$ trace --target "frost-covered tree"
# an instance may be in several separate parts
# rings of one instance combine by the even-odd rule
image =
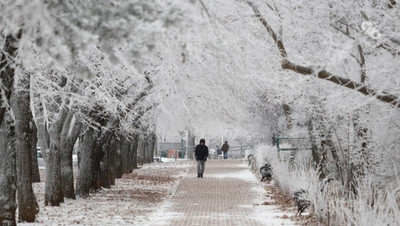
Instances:
[[[202,1],[201,6],[204,19],[200,26],[207,32],[207,23],[214,29],[205,36],[194,28],[188,36],[190,41],[186,41],[181,32],[173,37],[181,43],[173,42],[175,46],[170,53],[161,54],[161,73],[172,74],[169,84],[164,90],[170,90],[162,109],[161,127],[170,128],[165,119],[179,114],[175,123],[182,129],[189,124],[200,122],[196,127],[202,135],[211,127],[230,123],[219,110],[226,109],[234,116],[232,121],[243,120],[252,115],[254,119],[275,120],[281,135],[307,137],[313,145],[312,157],[321,178],[332,174],[342,185],[346,194],[357,193],[364,181],[387,182],[385,178],[395,178],[398,173],[398,159],[392,157],[397,155],[398,126],[386,124],[382,121],[394,122],[398,119],[399,95],[398,83],[399,47],[398,6],[395,1],[326,1],[235,1]],[[226,96],[212,89],[215,82],[225,83],[223,87],[229,87],[226,94],[235,101],[222,101]],[[210,126],[206,122],[210,118],[219,120]],[[247,97],[244,102],[239,101],[242,94]],[[228,79],[224,78],[226,72],[233,76]],[[243,87],[253,89],[249,93]],[[200,93],[192,99],[192,93]],[[229,81],[236,79],[237,85]],[[244,113],[241,118],[236,112]],[[217,41],[209,41],[215,36]],[[208,110],[198,110],[199,106]],[[183,87],[191,87],[188,91]]]
[[[107,56],[110,62],[117,63],[121,60],[115,54],[116,48],[125,48],[126,57],[138,67],[141,63],[140,56],[153,49],[157,40],[157,36],[163,32],[164,28],[177,21],[181,15],[180,11],[170,2],[156,1],[145,2],[139,1],[87,1],[79,3],[72,1],[5,1],[0,1],[0,30],[4,44],[2,48],[1,77],[1,123],[10,114],[17,126],[15,132],[17,152],[17,166],[18,180],[22,180],[18,187],[20,193],[18,197],[20,201],[20,221],[33,221],[35,213],[34,198],[31,187],[30,170],[31,164],[28,158],[31,154],[33,144],[29,140],[30,133],[21,129],[32,127],[32,115],[19,121],[19,114],[30,114],[29,86],[32,76],[40,77],[39,71],[46,71],[53,75],[61,88],[68,87],[64,83],[69,81],[65,74],[65,67],[69,70],[68,74],[75,73],[79,78],[94,77],[93,72],[83,65],[76,67],[68,67],[79,59],[79,52],[84,52],[89,45],[98,45]],[[60,161],[58,146],[60,131],[70,128],[63,121],[71,122],[74,117],[69,115],[67,109],[70,100],[58,95],[55,102],[59,108],[53,112],[57,116],[51,119],[45,118],[47,130],[51,128],[49,136],[44,138],[48,144],[49,152],[48,160],[59,166],[50,169],[56,174],[47,178],[46,203],[57,206],[62,199],[60,191],[59,165]],[[14,209],[12,189],[8,196],[4,196],[4,202],[11,202],[10,205],[2,202],[2,207],[9,206],[1,216],[6,216],[13,223]],[[12,182],[1,186],[7,191],[6,187],[13,186]],[[23,146],[21,139],[30,144]],[[21,200],[28,200],[29,204],[23,204]],[[22,175],[28,175],[25,180]],[[16,103],[19,99],[24,102]],[[29,211],[25,213],[25,206]],[[15,87],[17,92],[12,92]],[[26,187],[27,191],[21,191]]]

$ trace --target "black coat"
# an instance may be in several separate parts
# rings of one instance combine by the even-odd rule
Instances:
[[[205,145],[200,145],[200,144],[196,146],[195,153],[196,160],[205,160],[206,157],[208,157],[209,151],[208,152],[208,147]]]

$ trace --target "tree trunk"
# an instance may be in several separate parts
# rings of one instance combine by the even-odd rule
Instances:
[[[144,163],[148,163],[149,155],[149,150],[148,139],[146,136],[145,139],[144,137],[142,141],[143,143],[143,147],[144,145],[143,149],[145,150],[143,150],[144,156],[143,154],[144,158]]]
[[[344,173],[343,175],[344,170],[336,148],[335,149],[334,143],[332,139],[332,132],[329,130],[327,138],[326,144],[330,151],[334,160],[335,160],[335,165],[336,165],[339,176],[342,182],[343,185],[344,183]]]
[[[354,133],[356,145],[356,150],[358,150],[358,154],[361,158],[360,159],[360,163],[355,165],[355,173],[359,176],[364,176],[365,172],[363,171],[368,170],[368,168],[372,166],[370,159],[370,157],[368,151],[368,145],[370,138],[368,134],[369,129],[368,129],[365,124],[364,126],[361,119],[360,118],[360,109],[358,109],[354,114],[353,123]],[[368,109],[366,109],[366,112],[368,112]]]
[[[0,162],[0,225],[16,225],[15,216],[15,212],[17,207],[16,198],[17,177],[16,168],[16,159],[14,147],[14,132],[13,123],[10,116],[6,113],[1,116],[5,118],[0,120]]]
[[[65,198],[75,199],[74,185],[73,168],[73,160],[72,156],[73,152],[73,148],[77,139],[78,139],[81,127],[81,123],[79,122],[79,118],[75,117],[74,113],[70,112],[65,123],[64,124],[61,136],[61,168],[62,184],[63,194]]]
[[[115,158],[116,146],[117,142],[115,138],[114,136],[114,138],[110,140],[107,151],[107,178],[107,182],[110,186],[115,184]]]
[[[8,109],[4,103],[8,103],[10,99],[13,89],[15,73],[13,65],[15,64],[14,60],[17,55],[18,47],[18,42],[22,35],[22,30],[20,30],[16,37],[10,34],[5,37],[4,42],[4,46],[2,47],[2,51],[0,65],[0,85],[1,83],[0,90],[0,124],[4,118],[5,120],[5,115],[9,109]]]
[[[111,160],[112,156],[111,152],[113,151],[112,148],[112,147],[114,143],[114,139],[110,138],[102,147],[102,151],[104,152],[104,156],[101,161],[101,165],[99,173],[100,186],[106,188],[111,188],[111,182],[110,178],[111,178],[112,165]]]
[[[320,179],[324,178],[325,176],[323,173],[323,171],[321,165],[321,158],[316,141],[316,139],[314,133],[314,128],[313,124],[312,119],[309,119],[308,122],[308,126],[307,126],[309,138],[311,145],[312,156],[315,167],[317,167],[320,174]]]
[[[61,163],[60,161],[61,167],[60,171],[61,169],[62,186],[63,196],[66,198],[75,199],[74,185],[73,170],[73,160],[72,155],[74,143],[70,142],[72,143],[63,143],[60,148],[61,150]]]
[[[290,106],[287,104],[282,104],[282,108],[286,119],[286,130],[289,131],[291,130],[292,126],[292,114]]]
[[[51,135],[52,138],[51,139],[50,150],[47,155],[46,173],[45,190],[45,205],[58,206],[64,201],[64,198],[62,189],[61,166],[61,158],[60,147],[56,138],[57,135]]]
[[[116,178],[121,178],[123,173],[123,162],[121,146],[121,140],[120,140],[118,141],[117,141],[116,145],[115,162],[115,168]]]
[[[80,151],[79,149],[80,156],[78,176],[76,186],[76,195],[79,197],[88,197],[92,186],[93,177],[94,173],[94,154],[95,156],[94,150],[98,133],[97,131],[90,127],[88,127],[80,143]]]
[[[149,139],[148,140],[148,163],[152,163],[154,160],[154,151],[156,139],[155,138],[155,134],[151,134]]]
[[[15,198],[17,183],[16,160],[16,156],[14,144],[15,134],[13,121],[9,113],[10,109],[8,107],[9,101],[13,91],[14,77],[14,60],[17,55],[18,45],[19,40],[22,34],[21,29],[16,36],[10,34],[5,37],[0,62],[0,110],[0,146],[0,225],[16,225],[15,218],[16,203]]]
[[[115,138],[111,140],[113,141],[112,142],[110,146],[109,159],[109,177],[108,179],[111,185],[115,185],[116,171],[116,163],[117,157],[116,159],[117,153],[118,142]]]
[[[94,149],[94,163],[92,183],[91,192],[95,192],[101,189],[101,184],[100,180],[101,176],[100,174],[102,169],[104,166],[104,162],[103,162],[105,154],[105,150],[104,146],[107,145],[108,139],[108,135],[109,131],[103,131],[99,133],[101,134],[97,140]]]
[[[144,164],[145,151],[145,147],[143,138],[139,137],[138,139],[137,156],[137,164],[142,164],[140,165]]]
[[[129,161],[129,157],[130,149],[128,140],[124,137],[122,135],[120,142],[120,147],[122,159],[122,173],[124,174],[128,174],[132,171],[130,171]]]
[[[64,201],[64,197],[62,187],[61,164],[61,146],[60,142],[61,134],[63,129],[63,125],[67,118],[67,111],[64,106],[61,106],[56,119],[54,123],[52,123],[49,131],[50,137],[50,149],[47,155],[46,173],[45,190],[45,205],[58,206]]]
[[[119,124],[119,120],[116,118],[111,117],[107,120],[103,120],[103,124],[107,123],[105,127],[108,129],[103,129],[100,133],[100,135],[97,140],[95,145],[94,156],[94,173],[92,181],[92,191],[97,191],[95,190],[101,189],[101,179],[100,181],[101,175],[99,174],[103,171],[101,171],[101,167],[107,167],[103,164],[105,163],[104,159],[105,155],[105,150],[107,150],[113,136],[114,135],[112,131],[116,128],[117,128]]]
[[[133,158],[134,154],[133,151],[134,153],[133,147],[132,140],[127,140],[128,143],[127,144],[128,157],[126,173],[128,174],[132,172],[133,168]]]
[[[32,138],[33,128],[32,124],[33,120],[32,114],[30,110],[30,74],[24,74],[19,77],[19,80],[16,80],[16,88],[11,97],[11,106],[15,120],[15,138],[17,177],[18,196],[19,218],[20,221],[34,222],[36,213],[38,212],[36,199],[32,187],[32,149],[33,143]]]
[[[134,136],[134,137],[131,142],[131,154],[132,152],[130,159],[131,157],[132,163],[132,169],[136,169],[138,168],[137,165],[137,155],[138,143],[139,139],[138,141],[138,136]]]
[[[31,137],[32,141],[32,181],[33,183],[37,183],[40,182],[40,175],[38,163],[37,154],[37,143],[38,141],[37,128],[35,123],[34,120],[31,121],[32,129]]]

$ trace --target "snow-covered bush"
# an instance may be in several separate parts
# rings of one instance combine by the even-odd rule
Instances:
[[[331,222],[338,225],[396,225],[399,223],[400,211],[400,204],[399,200],[400,196],[399,185],[384,187],[373,182],[376,181],[373,176],[367,176],[357,187],[356,194],[351,193],[349,194],[343,194],[335,197],[328,200],[330,208],[334,217]],[[334,191],[338,194],[341,194],[339,189]]]
[[[330,177],[324,179],[320,182],[319,173],[315,168],[303,161],[297,162],[295,167],[290,167],[289,161],[281,161],[278,157],[276,148],[268,145],[258,145],[255,149],[255,154],[257,157],[257,166],[262,166],[267,160],[273,166],[273,177],[278,183],[280,187],[286,194],[291,195],[296,191],[302,189],[306,190],[305,196],[311,202],[312,206],[308,211],[313,213],[319,218],[321,222],[337,225],[397,225],[400,215],[400,192],[398,179],[388,187],[384,187],[382,183],[377,183],[376,176],[369,175],[364,178],[359,180],[354,192],[346,190],[340,181],[334,180]],[[301,156],[306,156],[305,151]]]

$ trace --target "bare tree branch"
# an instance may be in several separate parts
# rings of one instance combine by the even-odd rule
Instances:
[[[251,2],[247,0],[247,4],[252,8],[259,20],[265,28],[274,41],[279,51],[282,58],[281,65],[283,69],[291,70],[300,74],[316,76],[317,78],[326,80],[347,88],[355,90],[365,95],[370,95],[383,102],[388,103],[400,109],[400,101],[398,96],[394,95],[384,92],[380,92],[369,87],[364,84],[352,81],[352,80],[335,75],[325,70],[322,70],[317,72],[311,67],[302,66],[294,63],[288,60],[287,52],[281,39],[277,35],[261,14],[257,7]]]
[[[357,46],[359,53],[359,55],[360,59],[358,60],[361,70],[361,76],[360,80],[364,85],[366,78],[366,74],[365,63],[365,59],[363,50],[360,44],[357,45]]]

